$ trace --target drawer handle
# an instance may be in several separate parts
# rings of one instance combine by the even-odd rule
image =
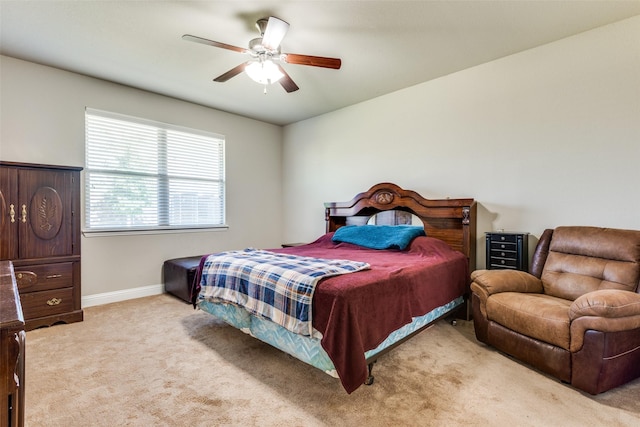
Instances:
[[[501,245],[501,248],[504,249],[505,247],[505,245]]]
[[[26,223],[27,219],[27,212],[26,205],[24,204],[22,205],[21,214],[21,221],[24,223]]]
[[[504,241],[505,239],[505,237],[504,236],[499,237],[502,238],[500,239]]]
[[[61,278],[62,276],[62,274],[51,274],[53,275],[48,275],[44,278],[49,279]]]
[[[503,257],[507,255],[503,252],[501,252],[501,256],[503,256]]]
[[[505,261],[503,260],[501,260],[501,264],[505,264]]]
[[[9,349],[9,361],[15,360],[15,364],[13,376],[13,385],[12,383],[9,390],[11,393],[13,387],[15,391],[20,387],[21,371],[21,351],[24,345],[23,338],[24,331],[20,331],[15,333]]]
[[[45,302],[50,306],[54,306],[59,305],[62,301],[62,299],[56,298],[55,297]]]
[[[18,283],[18,287],[22,289],[28,287],[35,285],[38,281],[38,275],[30,271],[19,271],[14,274]]]
[[[10,216],[10,221],[11,223],[15,223],[15,206],[14,204],[10,204],[10,208],[9,212]]]

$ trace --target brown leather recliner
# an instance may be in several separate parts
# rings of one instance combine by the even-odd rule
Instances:
[[[513,270],[476,270],[471,275],[473,320],[477,339],[534,367],[591,394],[600,393],[640,377],[640,231],[578,226],[544,230],[533,256],[530,273]]]

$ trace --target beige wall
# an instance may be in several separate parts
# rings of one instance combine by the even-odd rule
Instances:
[[[172,258],[247,247],[273,247],[281,244],[281,152],[282,128],[151,93],[7,57],[0,56],[0,112],[0,160],[35,163],[84,166],[84,108],[91,107],[218,133],[226,136],[227,221],[230,228],[225,231],[105,237],[82,237],[82,296],[87,296],[162,284],[161,272],[163,261]]]
[[[529,231],[536,237],[546,228],[566,223],[640,229],[640,191],[638,187],[640,148],[640,16],[454,74],[328,114],[282,128],[162,96],[10,58],[0,56],[0,158],[4,160],[82,166],[84,162],[84,110],[87,106],[210,131],[226,135],[228,211],[229,231],[82,238],[83,297],[161,283],[161,266],[164,259],[242,247],[275,247],[283,241],[307,241],[324,233],[324,201],[345,201],[378,182],[390,181],[428,197],[473,197],[479,202],[478,243],[478,266],[484,266],[483,232],[498,229]]]
[[[286,227],[284,241],[303,241],[312,239],[324,231],[323,201],[348,201],[356,194],[379,182],[390,181],[430,198],[453,197],[474,197],[479,203],[478,242],[478,267],[484,267],[483,232],[499,229],[527,231],[538,237],[544,229],[562,225],[589,225],[640,229],[640,17],[636,17],[441,78],[318,117],[287,126],[284,133],[283,178]]]

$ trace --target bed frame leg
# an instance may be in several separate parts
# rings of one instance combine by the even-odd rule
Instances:
[[[374,377],[372,374],[373,366],[375,362],[375,361],[368,364],[368,375],[366,380],[365,381],[365,385],[372,385],[374,382]]]

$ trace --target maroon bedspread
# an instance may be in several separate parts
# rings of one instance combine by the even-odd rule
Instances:
[[[305,256],[335,259],[345,259],[368,262],[371,266],[370,270],[324,279],[316,287],[313,305],[313,326],[323,334],[321,344],[333,362],[345,390],[350,394],[364,383],[368,375],[368,371],[364,353],[377,347],[391,332],[411,322],[413,317],[420,316],[463,295],[466,291],[468,283],[468,261],[462,253],[453,250],[445,243],[432,237],[417,237],[405,251],[391,250],[374,250],[347,243],[332,243],[331,238],[334,233],[328,233],[312,243],[301,246],[278,249],[272,251]]]

